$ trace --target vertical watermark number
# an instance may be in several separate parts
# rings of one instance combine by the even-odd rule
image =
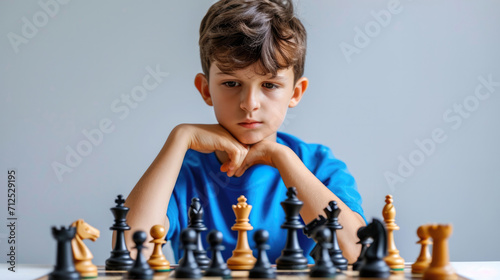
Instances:
[[[17,171],[13,169],[7,171],[7,216],[6,225],[8,233],[8,245],[7,256],[8,270],[14,272],[15,272],[16,262],[16,228],[17,224],[16,209],[16,183]]]

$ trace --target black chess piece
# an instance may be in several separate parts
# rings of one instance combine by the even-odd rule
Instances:
[[[52,227],[52,236],[56,239],[57,243],[57,252],[56,265],[53,272],[49,276],[49,280],[67,280],[80,279],[80,274],[76,270],[74,264],[73,257],[73,253],[71,245],[71,241],[74,237],[76,233],[76,227],[70,227],[66,228],[62,225],[61,228]]]
[[[231,270],[227,266],[222,256],[221,251],[225,249],[221,244],[223,240],[223,235],[220,231],[212,230],[207,236],[207,241],[210,246],[209,248],[212,252],[212,260],[210,264],[209,268],[207,268],[205,272],[205,276],[215,276],[225,278],[231,278]]]
[[[373,242],[367,249],[362,263],[359,268],[359,277],[384,278],[388,278],[390,275],[390,269],[384,260],[384,257],[387,256],[387,232],[384,224],[377,219],[373,219],[373,221],[361,230],[361,235],[373,238]]]
[[[133,240],[136,245],[135,249],[137,250],[137,254],[135,262],[132,268],[128,272],[128,279],[145,279],[145,280],[153,278],[154,272],[150,267],[145,258],[142,254],[142,251],[144,247],[144,242],[146,241],[147,235],[144,231],[138,231],[133,234]]]
[[[184,254],[183,258],[179,262],[179,266],[175,270],[174,278],[185,278],[198,279],[202,277],[201,269],[199,267],[194,256],[193,252],[196,248],[197,235],[195,230],[190,228],[186,228],[181,232],[180,239],[181,245],[184,250]]]
[[[364,259],[365,254],[369,244],[373,243],[373,239],[369,237],[363,235],[363,231],[364,227],[360,227],[357,232],[357,235],[360,240],[355,244],[361,244],[361,248],[360,253],[356,262],[352,264],[352,269],[356,271],[358,271]]]
[[[129,251],[127,249],[124,237],[124,231],[130,229],[126,222],[126,216],[129,210],[129,208],[123,205],[125,201],[122,195],[118,195],[116,201],[115,199],[116,206],[110,209],[113,214],[115,218],[115,223],[109,228],[116,231],[116,236],[114,249],[111,251],[111,255],[106,261],[105,270],[123,270],[128,271],[134,264],[134,262],[130,255]]]
[[[326,220],[324,216],[320,215],[317,218],[313,220],[304,227],[303,232],[308,238],[312,238],[316,230],[325,224],[327,220]],[[314,259],[316,259],[320,249],[318,244],[316,244],[314,248],[311,251],[309,255]]]
[[[336,268],[330,256],[329,251],[333,246],[330,242],[331,236],[331,231],[327,228],[323,227],[316,230],[315,233],[314,238],[317,243],[319,250],[316,255],[315,264],[310,270],[309,276],[316,278],[331,278],[335,277],[336,273]]]
[[[338,221],[338,217],[341,210],[338,206],[336,201],[330,201],[328,205],[324,210],[324,211],[327,216],[327,222],[325,223],[325,227],[330,228],[332,235],[332,241],[333,246],[329,251],[333,262],[338,269],[343,270],[347,270],[348,263],[347,259],[343,257],[342,251],[339,246],[336,231],[343,228]]]
[[[254,232],[253,238],[256,244],[256,247],[258,251],[256,263],[249,273],[249,278],[256,278],[275,279],[276,275],[275,269],[271,265],[266,252],[270,247],[270,246],[266,243],[269,237],[268,231],[262,229]]]
[[[194,251],[194,255],[199,267],[204,270],[208,268],[210,264],[210,260],[207,256],[207,254],[203,247],[201,235],[201,232],[206,231],[207,229],[203,222],[203,209],[200,202],[200,198],[192,198],[191,204],[188,213],[189,218],[188,227],[193,229],[196,231],[197,239],[197,247]]]
[[[282,208],[284,209],[286,221],[281,226],[281,228],[287,229],[287,238],[285,247],[282,251],[281,256],[276,259],[277,269],[282,269],[299,270],[307,268],[307,259],[304,257],[303,252],[299,245],[297,234],[297,230],[301,229],[304,227],[300,221],[299,213],[304,203],[297,198],[297,191],[295,187],[289,187],[287,191],[287,199],[281,202]]]

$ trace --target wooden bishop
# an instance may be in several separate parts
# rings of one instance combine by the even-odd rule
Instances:
[[[388,255],[384,259],[387,264],[390,268],[392,272],[404,272],[404,259],[399,255],[399,251],[396,247],[394,240],[393,230],[399,230],[399,226],[395,222],[396,211],[393,204],[393,199],[391,195],[387,195],[385,200],[386,204],[384,207],[382,212],[386,226],[387,232],[387,246]]]
[[[162,245],[166,243],[165,239],[166,233],[164,226],[160,225],[154,225],[150,230],[150,234],[153,239],[149,242],[154,244],[153,252],[148,261],[148,263],[153,270],[162,272],[165,271],[170,271],[170,263],[165,257],[162,251]]]
[[[432,241],[430,241],[430,236],[428,232],[429,225],[421,225],[417,230],[417,234],[420,240],[416,243],[421,245],[420,253],[417,259],[413,265],[412,263],[412,273],[417,274],[422,274],[428,267],[431,261],[431,257],[429,252],[428,245],[432,244]]]
[[[231,257],[227,261],[227,265],[229,269],[234,270],[249,270],[253,268],[256,262],[256,258],[252,255],[252,251],[249,246],[248,241],[247,231],[254,229],[249,222],[249,216],[252,206],[246,203],[247,199],[242,195],[238,199],[237,205],[232,205],[232,207],[236,217],[236,222],[231,229],[234,231],[238,231],[238,235],[237,244],[235,249]]]

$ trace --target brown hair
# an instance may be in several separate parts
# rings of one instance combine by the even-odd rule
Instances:
[[[293,66],[295,83],[303,75],[306,50],[306,32],[304,26],[294,15],[293,5],[290,0],[221,0],[211,6],[201,23],[199,44],[202,67],[204,74],[208,77],[211,62],[217,63],[217,67],[224,72],[230,72],[247,67],[254,63],[259,61],[263,75],[270,73],[275,77],[278,70]]]

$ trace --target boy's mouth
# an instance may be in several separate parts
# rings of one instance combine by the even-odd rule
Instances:
[[[238,123],[238,125],[239,125],[246,128],[255,128],[261,125],[262,123],[263,122],[259,122],[254,120],[246,120],[243,122]]]

